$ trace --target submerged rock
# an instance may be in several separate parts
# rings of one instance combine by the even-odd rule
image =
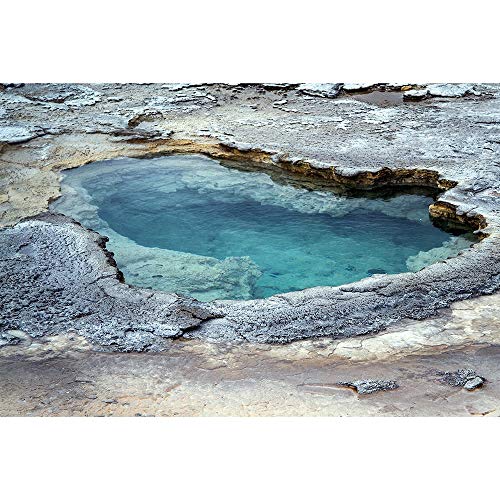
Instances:
[[[377,274],[387,274],[387,272],[385,269],[379,268],[370,268],[372,269],[368,269],[366,273],[370,276]]]
[[[417,234],[429,245],[441,245],[448,237],[430,224],[427,214],[427,200],[414,195],[404,195],[389,200],[379,198],[343,197],[327,191],[310,191],[285,183],[275,183],[268,174],[227,168],[213,160],[197,156],[185,156],[138,160],[119,159],[96,163],[68,173],[62,185],[62,195],[51,207],[110,238],[107,244],[129,284],[189,295],[201,300],[258,298],[315,286],[343,284],[377,274],[387,274],[405,270],[405,261],[412,253],[404,244],[412,243]],[[380,243],[379,235],[388,225],[392,228],[387,233],[387,241]],[[365,209],[369,223],[353,214]],[[411,229],[406,229],[405,217],[409,222]],[[427,227],[419,222],[425,217]]]
[[[301,338],[331,335],[337,338],[377,332],[405,318],[424,319],[454,302],[500,290],[500,260],[498,202],[498,170],[494,129],[498,124],[500,86],[479,84],[471,90],[491,94],[491,100],[438,98],[432,106],[416,104],[397,107],[397,115],[367,120],[367,107],[346,99],[301,98],[298,113],[283,113],[270,104],[278,99],[274,93],[261,93],[258,88],[209,88],[218,99],[217,112],[211,112],[212,101],[208,96],[191,103],[181,101],[156,103],[155,98],[172,91],[159,86],[117,85],[98,88],[105,98],[120,92],[133,107],[151,107],[163,113],[161,124],[176,130],[177,138],[170,141],[116,140],[116,123],[129,118],[122,104],[106,100],[102,107],[83,106],[75,113],[67,103],[41,102],[26,98],[34,89],[5,89],[0,94],[5,123],[13,127],[21,114],[27,127],[48,126],[55,131],[31,142],[28,146],[1,147],[2,161],[0,224],[12,224],[46,209],[48,201],[59,195],[58,170],[118,155],[137,156],[171,152],[209,151],[228,158],[237,152],[221,146],[226,140],[247,146],[238,152],[258,161],[267,158],[263,151],[297,160],[287,166],[305,174],[310,165],[326,175],[343,175],[350,184],[368,179],[370,174],[379,186],[408,181],[452,188],[438,198],[443,214],[452,216],[457,208],[464,220],[471,215],[469,205],[487,221],[490,236],[456,258],[435,264],[417,273],[372,277],[351,285],[310,289],[264,300],[207,305],[220,316],[200,323],[192,313],[176,314],[197,303],[177,296],[117,285],[109,268],[100,265],[104,250],[94,235],[65,218],[23,222],[16,227],[0,231],[2,328],[22,328],[31,335],[53,335],[72,327],[97,344],[120,350],[164,348],[163,336],[251,340],[257,342],[287,342]],[[202,130],[212,138],[200,142],[191,140]],[[259,114],[242,107],[248,101],[259,105]],[[486,223],[476,216],[477,226],[484,230]],[[111,287],[112,295],[100,291],[103,286]],[[290,92],[289,101],[295,105],[295,92]],[[277,202],[294,204],[287,196]],[[27,307],[20,304],[26,298],[32,300]],[[380,266],[367,264],[363,269]],[[155,334],[144,329],[154,327]],[[155,271],[152,276],[165,275]]]
[[[196,297],[203,300],[212,300],[218,298],[228,298],[247,299],[251,298],[255,283],[262,273],[259,267],[248,257],[229,257],[221,259],[160,248],[141,246],[131,239],[115,231],[103,220],[99,216],[97,208],[88,192],[79,184],[73,186],[63,185],[63,196],[53,206],[82,223],[107,236],[108,247],[114,249],[114,257],[127,280],[138,286],[167,291],[174,291],[181,294],[192,295],[192,289],[196,290]],[[111,184],[108,190],[112,190]]]
[[[451,237],[449,241],[444,242],[442,246],[431,249],[427,251],[421,251],[416,255],[409,257],[406,262],[409,271],[416,272],[426,267],[431,264],[439,261],[443,261],[450,257],[458,255],[461,251],[471,247],[471,241],[463,236]]]

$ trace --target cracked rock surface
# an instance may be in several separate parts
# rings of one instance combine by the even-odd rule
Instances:
[[[319,337],[338,339],[379,332],[404,320],[423,320],[458,301],[496,292],[500,287],[499,207],[500,86],[479,84],[465,87],[401,84],[252,85],[160,85],[27,85],[0,91],[0,222],[6,227],[0,232],[1,332],[22,331],[35,338],[74,330],[100,349],[125,351],[164,350],[174,338],[272,343]],[[199,153],[227,160],[249,160],[275,172],[285,170],[318,181],[339,183],[352,187],[364,187],[418,184],[448,189],[430,209],[434,216],[471,225],[489,236],[453,258],[432,265],[414,273],[373,277],[341,287],[322,287],[251,301],[221,301],[202,304],[191,298],[127,286],[106,250],[103,238],[64,217],[46,212],[50,202],[59,195],[59,171],[89,162],[123,156],[143,156],[176,153]],[[401,94],[401,101],[394,105],[380,104],[369,91]],[[421,102],[403,102],[403,92],[425,90],[430,97]],[[364,92],[362,101],[354,98]]]

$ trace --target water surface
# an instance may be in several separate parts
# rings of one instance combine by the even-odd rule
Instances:
[[[191,295],[202,300],[259,298],[316,286],[335,286],[359,280],[373,274],[407,272],[454,254],[471,244],[468,238],[453,236],[432,225],[428,215],[428,206],[433,200],[428,196],[410,194],[384,199],[341,196],[327,191],[313,191],[275,182],[265,173],[227,168],[215,161],[199,156],[173,156],[151,159],[122,159],[95,163],[68,172],[63,182],[63,197],[54,204],[55,209],[110,237],[108,245],[129,283]]]

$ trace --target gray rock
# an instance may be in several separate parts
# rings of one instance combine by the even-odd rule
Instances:
[[[482,386],[484,382],[484,378],[478,376],[468,380],[464,385],[464,388],[470,391],[474,390]]]
[[[434,264],[417,273],[377,276],[339,287],[319,287],[258,300],[201,302],[174,294],[132,287],[120,282],[122,278],[111,254],[105,250],[106,239],[62,216],[44,215],[0,231],[0,282],[0,302],[3,308],[0,318],[0,330],[20,329],[32,336],[42,336],[74,329],[93,342],[109,349],[124,350],[156,350],[166,348],[165,339],[178,337],[284,343],[303,338],[323,336],[335,332],[334,337],[341,338],[377,331],[402,318],[420,319],[431,316],[439,309],[459,298],[470,297],[500,285],[500,247],[492,236],[462,255],[448,261]],[[27,300],[29,305],[20,307],[21,300]]]
[[[427,86],[427,89],[430,95],[436,97],[462,97],[474,90],[474,86],[472,84],[432,84]]]
[[[351,388],[355,390],[359,394],[369,394],[380,391],[396,390],[399,386],[396,381],[392,380],[379,380],[367,379],[365,380],[357,380],[353,381],[341,382],[338,385]]]
[[[0,142],[13,143],[11,144],[25,142],[37,137],[43,134],[40,130],[29,126],[13,125],[15,126],[0,126]]]
[[[71,327],[102,348],[120,350],[168,350],[168,339],[177,337],[283,343],[303,338],[326,337],[342,338],[377,332],[404,319],[423,319],[434,315],[452,303],[500,290],[500,230],[498,156],[495,150],[500,113],[500,85],[474,85],[474,91],[491,94],[491,100],[436,99],[432,106],[426,104],[373,109],[351,99],[299,99],[298,113],[284,113],[272,106],[277,96],[255,85],[233,92],[237,87],[204,86],[208,94],[195,96],[191,88],[174,91],[159,86],[113,85],[101,94],[111,97],[118,89],[136,109],[149,108],[162,112],[163,122],[176,131],[177,138],[191,140],[202,129],[214,139],[209,141],[217,154],[259,156],[263,150],[279,162],[271,168],[310,168],[310,173],[326,179],[332,173],[354,183],[367,174],[375,174],[382,186],[393,186],[396,172],[430,172],[435,180],[424,175],[396,178],[397,184],[456,186],[439,195],[438,203],[460,213],[481,214],[487,226],[480,225],[489,236],[456,257],[429,266],[417,272],[371,277],[342,287],[320,287],[253,301],[227,301],[204,304],[173,294],[135,288],[120,282],[120,274],[105,249],[105,240],[65,218],[44,217],[19,223],[22,218],[41,212],[58,192],[56,178],[60,168],[120,154],[135,156],[170,150],[168,144],[145,140],[157,130],[138,129],[135,136],[114,136],[118,124],[130,117],[119,102],[105,101],[109,122],[100,119],[99,107],[83,106],[76,112],[66,103],[84,95],[67,96],[62,103],[35,99],[56,89],[32,85],[0,92],[0,104],[9,117],[23,116],[23,123],[8,121],[15,133],[3,131],[4,137],[15,141],[38,137],[37,126],[41,124],[53,131],[25,147],[4,147],[1,186],[3,224],[18,224],[0,231],[0,331],[19,328],[34,336],[57,334]],[[287,97],[294,105],[305,90],[321,96],[337,95],[337,84],[304,85],[302,90],[290,89]],[[250,102],[259,105],[259,114],[242,107]],[[215,103],[207,96],[212,94],[219,100]]]
[[[85,106],[90,106],[95,104],[101,100],[101,93],[87,86],[83,85],[53,84],[27,84],[18,90],[19,93],[33,102],[42,103],[62,104],[74,108],[79,108]]]
[[[22,339],[18,336],[14,335],[7,331],[1,332],[0,330],[0,348],[9,345],[16,345],[20,343],[21,343]]]
[[[429,92],[427,88],[423,88],[425,89],[414,89],[406,91],[403,94],[403,98],[409,100],[420,100],[425,98],[429,96]]]
[[[444,97],[453,98],[462,97],[468,94],[480,95],[480,92],[476,92],[474,89],[474,85],[470,84],[430,84],[425,87],[420,89],[414,89],[406,91],[403,94],[404,99],[409,100],[419,100],[431,97]]]
[[[302,84],[298,87],[298,91],[303,94],[314,96],[333,98],[338,96],[340,92],[341,84],[337,83],[333,84]]]
[[[452,386],[459,387],[463,387],[468,390],[471,391],[482,386],[485,380],[483,377],[477,375],[475,371],[471,369],[460,369],[454,372],[442,372],[442,381]]]
[[[63,333],[73,329],[104,348],[125,351],[158,350],[167,347],[169,338],[181,337],[183,332],[214,316],[195,300],[161,292],[132,288],[122,282],[121,272],[116,269],[112,254],[103,249],[106,239],[71,222],[68,218],[57,216],[44,216],[19,224],[12,229],[0,232],[0,255],[7,257],[0,261],[1,300],[0,321],[0,332],[17,329],[22,330],[33,337],[41,336],[48,332]],[[49,264],[41,255],[52,255],[56,260]],[[9,271],[9,262],[19,269],[17,274]],[[54,234],[47,239],[46,229]]]

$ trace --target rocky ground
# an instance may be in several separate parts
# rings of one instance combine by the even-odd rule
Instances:
[[[500,348],[498,344],[500,317],[497,297],[490,296],[457,303],[437,317],[423,321],[410,321],[375,335],[337,341],[329,339],[299,341],[286,345],[209,343],[197,340],[173,341],[168,351],[159,353],[137,353],[97,352],[83,337],[73,334],[34,339],[15,331],[19,344],[0,349],[0,416],[19,415],[176,416],[251,415],[418,416],[500,416]],[[482,386],[470,391],[464,387],[467,382],[478,375]]]
[[[359,85],[149,85],[32,85],[0,87],[0,221],[5,228],[0,233],[0,329],[0,415],[286,415],[496,415],[500,406],[498,382],[500,257],[498,242],[499,213],[500,85]],[[107,158],[175,153],[200,153],[227,160],[251,161],[276,175],[285,171],[314,183],[334,183],[346,189],[419,184],[447,189],[430,209],[434,217],[474,228],[485,239],[457,256],[414,273],[372,277],[348,286],[318,288],[257,301],[200,303],[190,298],[126,286],[102,238],[64,217],[47,213],[49,203],[59,195],[60,170]]]

